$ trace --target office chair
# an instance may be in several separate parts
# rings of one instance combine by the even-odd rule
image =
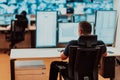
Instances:
[[[11,22],[11,26],[10,35],[6,35],[6,40],[9,42],[11,42],[9,46],[11,50],[11,48],[16,48],[16,46],[15,45],[20,42],[24,41],[25,33],[25,29],[28,25],[28,21],[24,20],[12,20]]]
[[[78,40],[78,46],[70,46],[69,55],[68,71],[68,78],[64,80],[98,80],[98,63],[100,60],[99,56],[100,57],[101,57],[100,50],[101,49],[98,45],[97,47],[97,36],[93,35],[95,36],[91,35],[93,36],[81,36]],[[58,67],[61,71],[63,69],[61,69]],[[60,75],[60,79],[62,79],[61,77]]]
[[[98,65],[99,59],[98,61],[99,52],[100,48],[99,48],[95,47],[97,48],[90,48],[92,49],[88,48],[77,48],[76,61],[75,60],[74,73],[74,77],[75,79],[73,80],[98,80]]]

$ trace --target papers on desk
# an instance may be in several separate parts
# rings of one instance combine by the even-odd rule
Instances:
[[[120,49],[119,48],[111,47],[107,47],[107,56],[120,56]]]

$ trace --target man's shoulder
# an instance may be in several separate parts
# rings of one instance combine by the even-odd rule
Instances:
[[[78,43],[78,41],[76,40],[71,40],[71,42],[70,40],[68,44],[71,45],[77,45]]]
[[[105,44],[102,40],[98,40],[97,43],[97,45],[105,45]]]

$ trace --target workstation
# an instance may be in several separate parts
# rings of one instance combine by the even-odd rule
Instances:
[[[75,79],[71,79],[74,80],[120,80],[119,76],[120,76],[120,49],[120,17],[119,19],[120,10],[119,6],[120,2],[119,0],[51,0],[2,0],[0,3],[0,59],[0,63],[5,63],[9,66],[4,68],[5,64],[2,69],[5,70],[7,74],[9,74],[8,78],[5,77],[0,79],[7,80],[28,80],[26,79],[33,80],[50,80],[50,74],[52,62],[57,61],[70,63],[68,65],[68,72],[71,71],[69,67],[72,63],[70,54],[74,52],[77,56],[82,50],[86,55],[97,49],[96,54],[100,53],[99,51],[105,50],[106,54],[103,58],[101,53],[101,63],[99,63],[95,69],[98,76],[95,77],[98,79],[93,79],[88,73],[79,73],[81,69],[76,66],[78,62],[82,65],[92,65],[94,64],[90,63],[86,64],[83,59],[84,64],[80,61],[77,61],[73,64],[75,64],[74,72],[72,74]],[[88,34],[80,35],[82,32],[79,31],[79,26],[81,26],[84,21],[89,23],[91,26],[91,37],[87,37]],[[57,66],[59,75],[58,78],[60,80],[71,80],[70,78],[65,78],[61,71],[64,70],[64,66]],[[64,53],[69,52],[69,57],[69,59],[64,60],[60,60],[62,59],[61,54],[65,54],[64,57],[68,56]],[[82,53],[81,54],[86,61],[90,61],[93,58],[83,56]],[[96,41],[101,41],[105,42],[99,46],[93,47],[98,44]],[[8,59],[9,63],[8,64],[1,58]],[[71,40],[77,40],[77,47],[76,43],[72,43]],[[76,56],[75,60],[81,60]],[[107,49],[103,49],[103,44]],[[81,71],[88,70],[89,73],[89,69],[84,69]],[[2,71],[0,68],[0,74],[3,75],[1,71]],[[69,72],[68,76],[72,75]],[[25,18],[23,15],[25,11]],[[98,60],[96,57],[95,62]],[[80,47],[81,45],[86,47]],[[75,71],[78,68],[78,72]],[[87,23],[84,25],[87,26]],[[83,36],[83,38],[79,38]],[[69,48],[69,51],[65,51],[68,50]],[[83,77],[84,79],[80,78]],[[85,74],[81,75],[80,74]]]

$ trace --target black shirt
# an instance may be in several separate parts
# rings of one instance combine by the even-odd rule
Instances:
[[[69,48],[71,45],[76,46],[78,46],[78,41],[77,40],[73,40],[69,42],[66,47],[64,51],[64,55],[68,57],[69,55]],[[105,45],[103,41],[97,41],[97,45],[104,45],[102,49],[102,53],[101,51],[102,54],[106,52],[106,50],[107,50]]]

